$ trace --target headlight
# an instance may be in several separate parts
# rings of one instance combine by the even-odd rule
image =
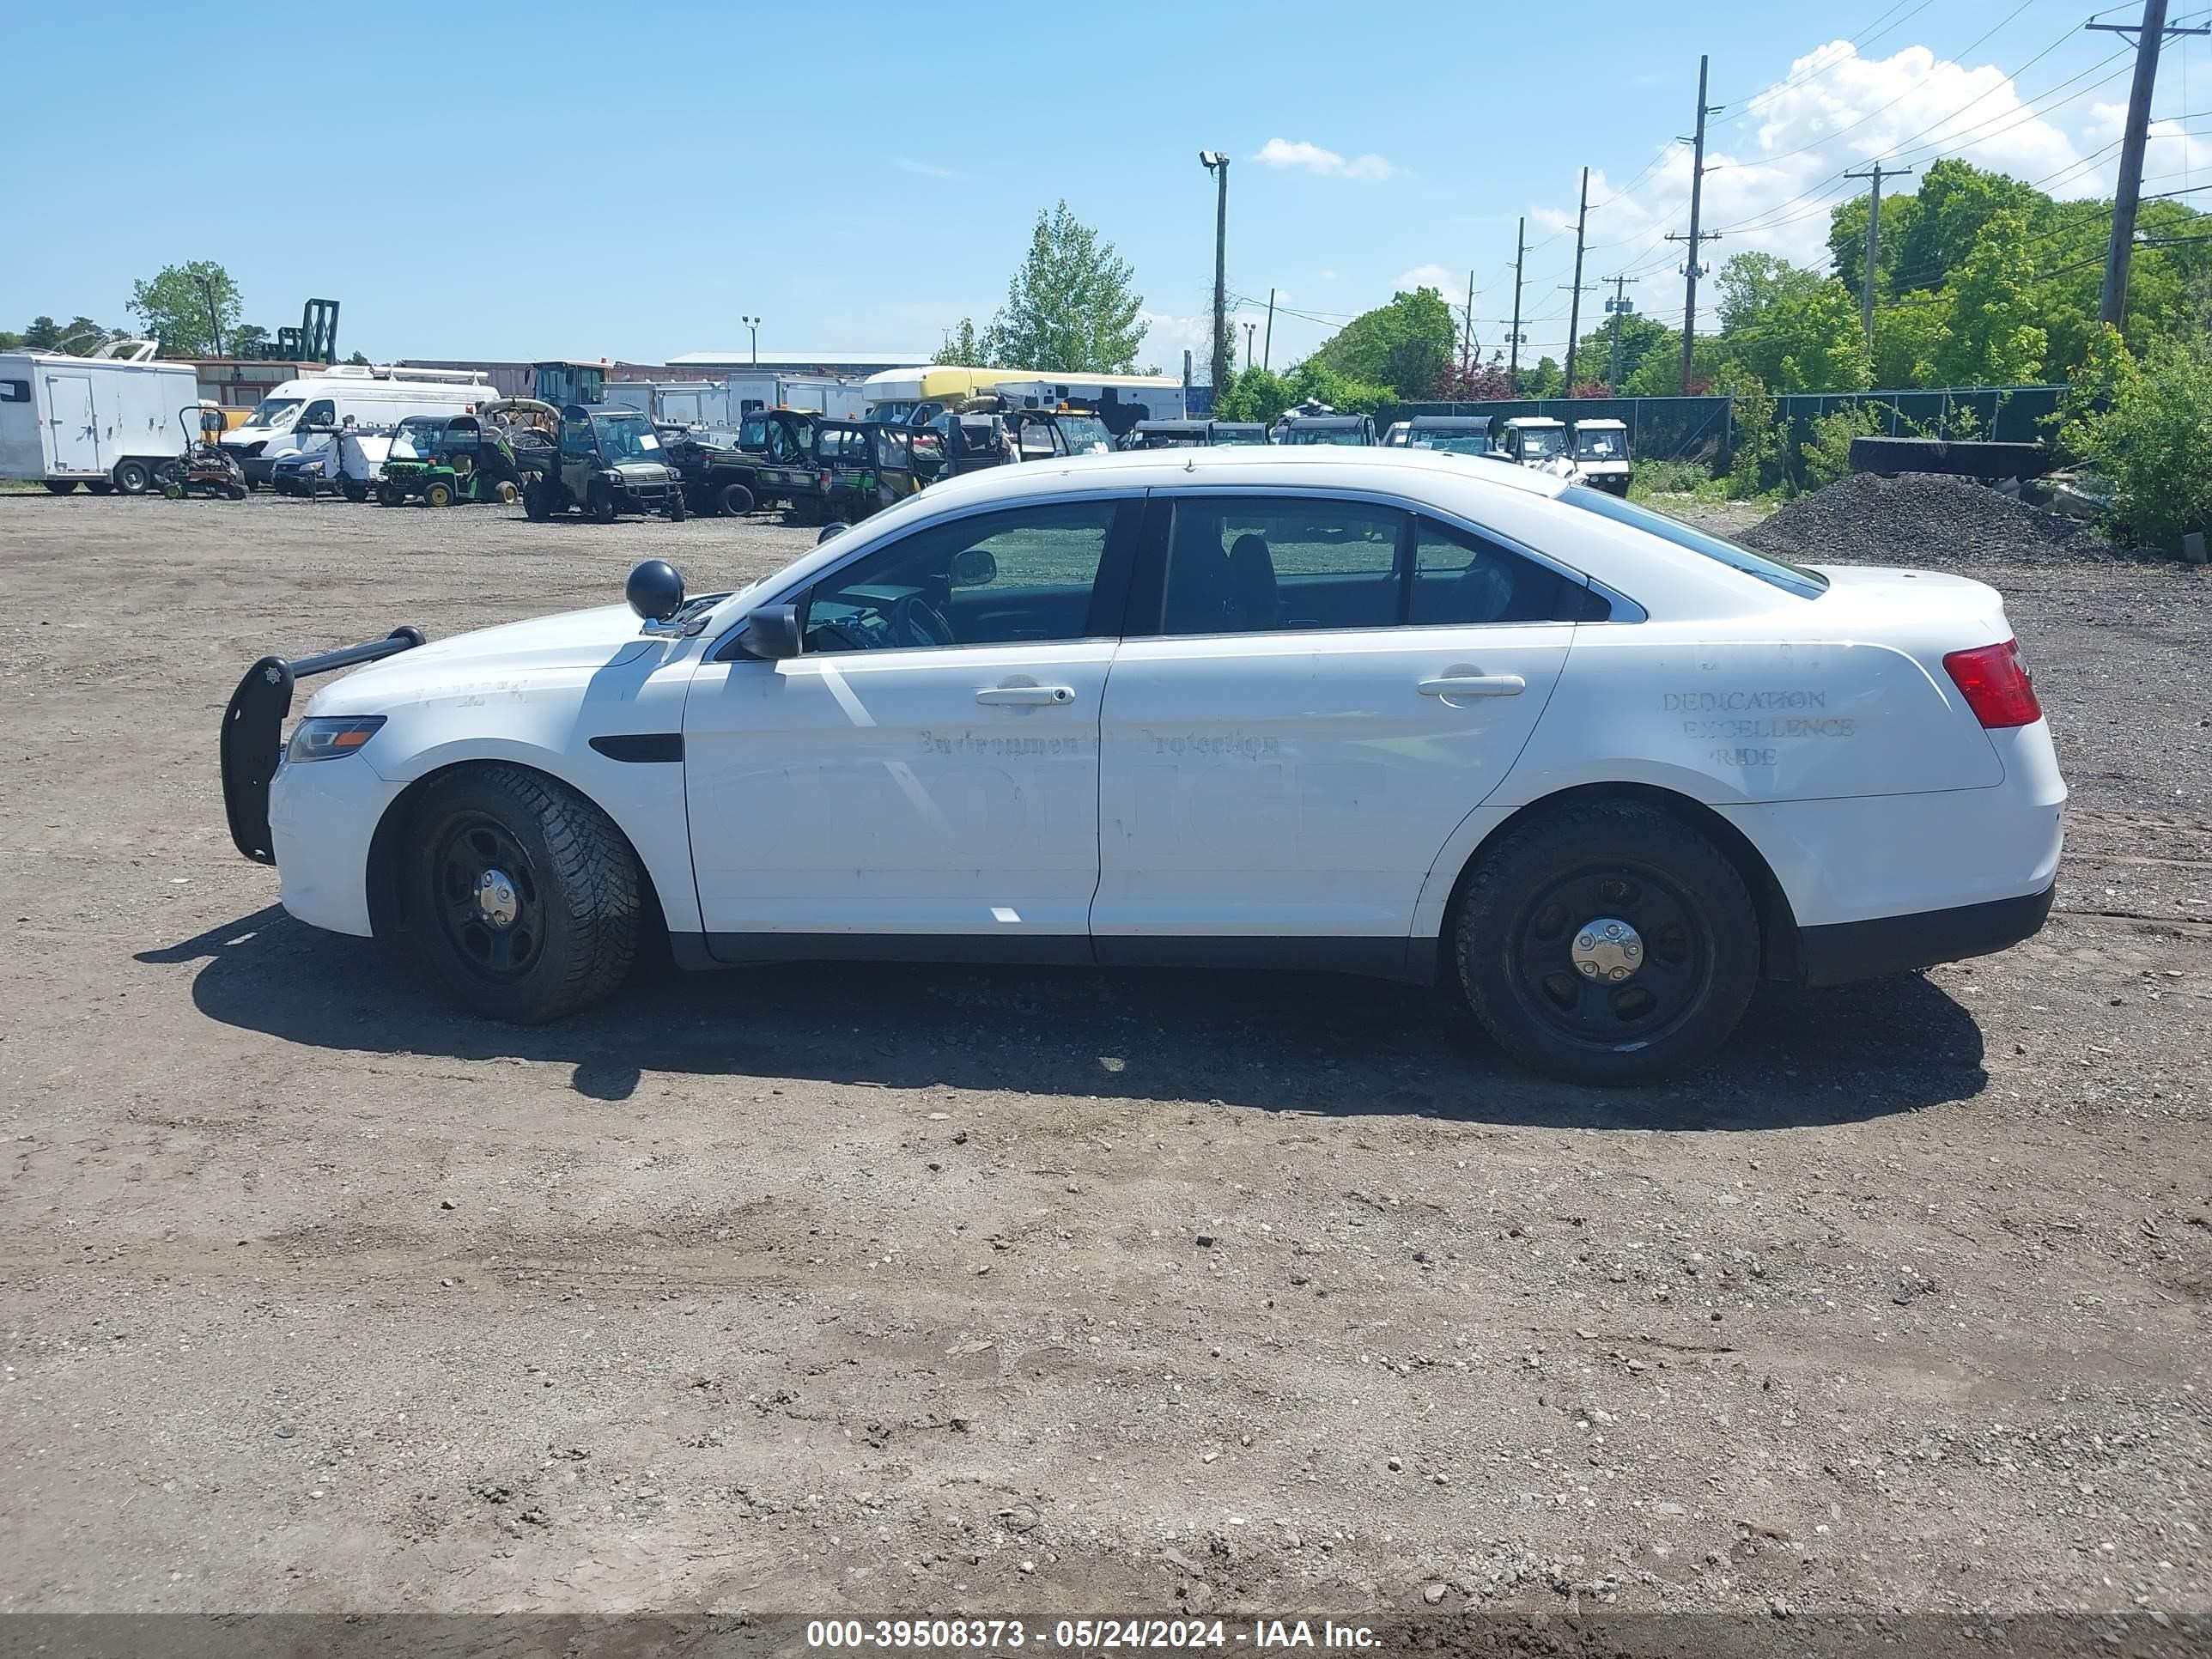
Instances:
[[[295,727],[286,749],[287,762],[295,763],[333,758],[357,751],[386,720],[384,716],[320,717],[302,720]]]

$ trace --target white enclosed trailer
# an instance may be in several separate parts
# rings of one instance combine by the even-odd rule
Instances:
[[[185,453],[188,439],[179,412],[199,403],[196,366],[189,362],[156,362],[155,341],[116,341],[88,357],[36,351],[0,354],[0,479],[38,479],[59,494],[84,483],[98,493],[141,494],[152,486],[161,468]]]
[[[605,403],[631,406],[663,423],[734,430],[730,392],[726,383],[719,381],[609,381],[605,385],[603,396]]]

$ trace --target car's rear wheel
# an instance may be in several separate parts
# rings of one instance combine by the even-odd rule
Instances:
[[[405,881],[410,929],[434,969],[471,1010],[496,1018],[528,1024],[557,1018],[602,999],[621,985],[635,955],[641,926],[641,878],[634,856],[617,829],[595,805],[555,780],[518,767],[496,764],[464,769],[431,785],[412,816]]]
[[[443,508],[451,505],[453,500],[453,487],[441,480],[434,480],[425,485],[419,504],[427,508]]]
[[[720,509],[725,514],[734,516],[743,516],[750,514],[754,510],[755,498],[750,489],[742,484],[732,483],[724,487],[720,493]]]
[[[1664,811],[1634,801],[1598,801],[1569,808],[1512,832],[1474,867],[1459,907],[1453,946],[1460,985],[1472,1012],[1503,1048],[1526,1065],[1580,1082],[1638,1082],[1707,1058],[1735,1030],[1755,987],[1761,959],[1757,910],[1740,872],[1711,840]]]

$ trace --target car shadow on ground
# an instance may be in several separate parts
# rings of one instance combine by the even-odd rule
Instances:
[[[507,1026],[459,1012],[428,973],[390,947],[305,927],[274,905],[136,960],[198,969],[191,994],[204,1015],[228,1025],[324,1049],[568,1063],[579,1094],[625,1100],[647,1073],[915,1088],[933,1085],[1121,1100],[1209,1102],[1272,1111],[1396,1115],[1547,1127],[1769,1129],[1851,1122],[1972,1097],[1984,1086],[1982,1036],[1968,1010],[1919,975],[1813,994],[1769,987],[1719,1060],[1678,1080],[1631,1089],[1592,1089],[1530,1075],[1499,1054],[1442,992],[1380,981],[1296,974],[808,963],[697,975],[648,966],[610,1004],[547,1027]]]

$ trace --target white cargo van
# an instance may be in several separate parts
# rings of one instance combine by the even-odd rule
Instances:
[[[315,374],[280,383],[222,442],[240,462],[251,488],[268,484],[276,460],[350,422],[360,426],[392,427],[412,415],[471,415],[501,394],[482,372],[370,365],[335,365]],[[295,441],[295,430],[305,428],[315,435]]]
[[[178,412],[198,403],[197,372],[193,363],[156,362],[155,341],[114,341],[88,358],[39,351],[0,354],[0,479],[39,479],[58,495],[84,484],[94,493],[142,494],[152,485],[160,469],[185,453],[187,437]]]

